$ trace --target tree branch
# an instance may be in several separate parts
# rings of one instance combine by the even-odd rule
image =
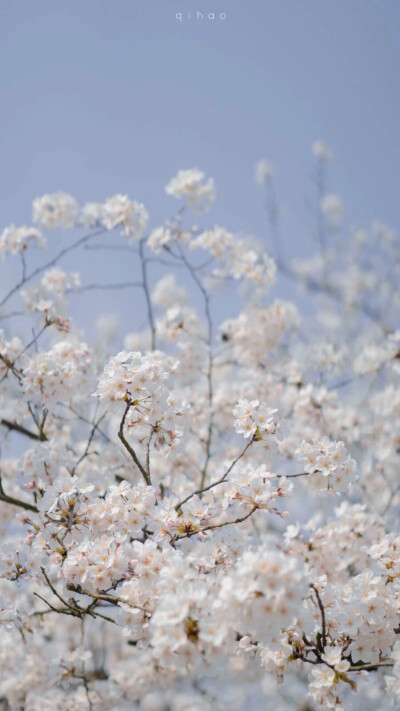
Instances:
[[[0,425],[7,427],[11,431],[16,431],[26,436],[31,439],[39,441],[47,441],[47,437],[44,432],[36,433],[33,432],[15,422],[2,418],[0,421]]]
[[[118,436],[123,445],[130,455],[132,459],[140,471],[147,485],[151,485],[151,479],[149,475],[146,470],[140,462],[134,450],[126,439],[123,432],[127,414],[130,408],[132,403],[128,401],[121,421],[119,429]]]

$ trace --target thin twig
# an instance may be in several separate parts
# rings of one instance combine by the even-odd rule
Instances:
[[[24,277],[12,288],[0,302],[0,307],[2,307],[20,288],[47,269],[55,265],[62,257],[84,244],[91,239],[107,231],[104,229],[100,229],[95,232],[91,233],[80,238],[71,245],[62,249],[55,257],[45,264],[37,268],[32,272]]]
[[[142,284],[145,296],[147,308],[148,318],[151,334],[151,350],[155,350],[156,346],[156,330],[154,317],[150,293],[147,270],[147,261],[144,252],[145,242],[145,238],[142,238],[139,242],[139,254],[141,262],[142,278]]]
[[[205,460],[201,473],[200,490],[203,489],[211,456],[211,449],[213,430],[213,421],[214,417],[213,408],[213,364],[212,341],[212,331],[213,327],[210,304],[210,297],[201,280],[196,273],[195,269],[187,259],[185,254],[180,244],[178,245],[180,257],[189,271],[196,284],[203,295],[207,327],[208,364],[206,373],[207,383],[209,417],[207,430]]]
[[[117,290],[131,288],[138,288],[143,286],[142,282],[131,282],[127,281],[129,282],[124,282],[112,284],[90,284],[79,287],[68,289],[67,292],[69,294],[78,294],[89,291],[98,290]]]
[[[244,455],[254,441],[254,437],[248,441],[246,445],[242,451],[232,462],[221,478],[213,482],[207,486],[201,489],[196,490],[190,494],[177,504],[175,506],[175,510],[177,511],[188,501],[196,495],[200,495],[225,482],[228,476],[236,464]]]
[[[197,535],[207,531],[223,527],[240,523],[245,521],[252,516],[255,511],[260,508],[257,506],[253,506],[253,508],[246,514],[234,520],[224,522],[217,524],[211,524],[203,528],[187,532],[187,533],[180,535],[174,537],[171,542],[172,544],[179,540]]]

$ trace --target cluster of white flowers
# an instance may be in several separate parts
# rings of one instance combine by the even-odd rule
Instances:
[[[347,488],[354,480],[354,475],[356,467],[356,462],[349,454],[343,442],[331,442],[326,438],[309,443],[304,440],[294,454],[303,464],[304,473],[311,474],[320,473],[326,480],[326,488],[340,491]]]
[[[224,228],[218,226],[213,229],[201,233],[189,243],[191,249],[201,248],[210,252],[218,262],[222,262],[222,266],[214,270],[215,276],[223,277],[230,276],[236,279],[246,278],[256,283],[265,290],[275,281],[276,267],[274,260],[263,252],[258,253],[253,249],[249,249],[244,240],[238,239]]]
[[[135,438],[153,440],[154,446],[159,447],[163,445],[173,446],[182,435],[187,404],[173,389],[173,377],[179,363],[159,352],[153,352],[143,355],[139,352],[123,351],[110,360],[106,366],[95,393],[103,401],[111,403],[125,402],[127,415],[124,421]]]
[[[34,228],[25,226],[17,227],[10,225],[9,227],[5,228],[0,236],[0,253],[3,260],[4,260],[8,252],[13,255],[24,252],[24,251],[33,241],[39,248],[44,248],[46,245],[46,241],[41,232]]]
[[[378,372],[386,364],[390,364],[393,369],[398,369],[398,354],[400,349],[399,332],[390,335],[385,339],[380,339],[379,342],[371,342],[367,343],[361,352],[354,358],[354,372],[362,374]]]
[[[262,645],[268,645],[281,636],[283,629],[289,629],[294,625],[303,599],[308,594],[301,564],[279,552],[275,552],[265,548],[258,548],[254,551],[246,551],[231,573],[223,579],[220,594],[220,600],[229,609],[240,636]]]
[[[398,586],[400,582],[400,537],[395,537],[391,534],[388,534],[377,544],[372,545],[369,550],[369,553],[372,559],[376,560],[382,572],[387,575],[387,582],[391,583],[396,582]]]
[[[33,220],[45,229],[54,229],[59,227],[72,228],[81,224],[87,228],[98,227],[108,230],[119,229],[124,237],[131,239],[138,239],[142,238],[147,227],[149,216],[143,204],[137,201],[132,201],[125,195],[117,194],[107,199],[104,203],[90,202],[86,203],[80,211],[77,201],[69,194],[62,192],[47,194],[33,201]],[[24,227],[18,229],[12,226],[4,230],[0,244],[3,251],[7,248],[14,253],[24,248],[28,239],[35,238],[40,246],[44,245],[44,239],[38,231]]]
[[[194,224],[189,230],[183,229],[179,213],[176,219],[166,221],[166,223],[152,230],[147,241],[148,246],[157,253],[164,249],[171,252],[171,248],[178,244],[181,245],[188,245],[198,230]]]
[[[187,298],[187,292],[183,287],[177,284],[175,275],[171,274],[162,278],[156,285],[152,293],[152,300],[155,305],[166,310],[177,305],[181,306],[185,305]]]
[[[344,693],[343,687],[347,684],[356,685],[351,680],[349,672],[378,664],[381,658],[385,658],[393,646],[395,639],[394,629],[397,617],[395,601],[392,592],[388,590],[382,578],[374,576],[370,569],[352,578],[343,587],[326,583],[323,578],[319,578],[315,595],[310,596],[309,603],[311,612],[315,596],[324,611],[324,637],[329,643],[320,654],[321,661],[327,665],[311,670],[309,690],[317,704],[323,705],[327,708],[337,708],[339,695]],[[320,611],[314,613],[315,626],[313,631],[310,620],[310,629],[304,634],[307,640],[315,639],[315,634],[321,633],[321,620]]]
[[[330,227],[335,230],[339,229],[342,225],[344,210],[343,203],[340,197],[334,194],[326,194],[321,200],[321,210],[328,219]]]
[[[146,404],[150,404],[153,393],[169,378],[178,365],[173,359],[167,357],[161,352],[150,353],[143,355],[139,352],[132,352],[122,351],[110,360],[104,369],[103,376],[100,378],[98,388],[95,393],[102,400],[113,402],[123,400]]]
[[[200,213],[209,209],[215,201],[215,191],[214,180],[211,178],[205,179],[205,174],[200,170],[196,168],[185,170],[179,170],[176,176],[170,180],[165,189],[166,193],[178,199],[183,199],[187,205],[193,209],[196,213]]]
[[[148,240],[148,244],[155,252],[159,251],[163,248],[170,244],[174,239],[174,235],[170,228],[162,226],[154,229],[151,233]]]
[[[270,356],[275,350],[285,334],[293,329],[297,323],[297,311],[295,305],[277,299],[270,307],[258,307],[252,306],[242,311],[238,317],[224,321],[220,328],[224,340],[228,346],[232,346],[234,357],[241,361],[248,362],[255,364],[265,363]]]
[[[269,511],[278,515],[283,518],[288,518],[288,512],[279,510],[275,505],[278,499],[289,495],[293,487],[288,481],[286,477],[277,477],[273,473],[268,472],[265,465],[261,465],[255,468],[250,466],[243,470],[239,468],[234,472],[230,478],[230,484],[225,485],[225,505],[236,502],[239,508],[244,508],[248,510],[253,507]],[[279,484],[276,486],[276,478],[279,478]]]
[[[4,330],[0,329],[0,351],[1,355],[0,362],[0,401],[3,413],[7,408],[7,403],[13,403],[14,398],[19,390],[16,378],[10,377],[10,364],[14,363],[23,350],[23,345],[21,339],[14,335],[11,339],[7,339]]]
[[[246,438],[254,436],[262,438],[264,434],[275,434],[277,427],[277,420],[276,416],[277,410],[269,407],[264,403],[261,403],[257,400],[250,401],[246,399],[240,399],[232,412],[235,419],[234,424],[235,430]]]
[[[129,239],[139,239],[143,236],[147,226],[149,216],[146,210],[142,204],[136,201],[132,201],[125,195],[117,194],[107,199],[103,204],[97,203],[88,203],[83,207],[82,214],[82,222],[87,227],[100,226],[104,226],[107,230],[120,229],[123,236]]]
[[[61,191],[53,194],[46,194],[41,197],[36,198],[33,203],[33,218],[34,222],[47,229],[55,229],[59,227],[68,228],[74,227],[77,221],[79,210],[76,200],[70,195]]]
[[[85,343],[74,344],[67,341],[59,341],[49,351],[41,352],[29,359],[24,368],[22,380],[25,396],[28,400],[41,404],[48,408],[54,406],[58,400],[64,400],[73,397],[75,393],[80,394],[90,391],[93,379],[93,365],[89,349]]]
[[[120,228],[124,236],[131,238],[138,238],[142,237],[147,225],[148,218],[148,214],[143,205],[135,201],[131,202],[126,196],[120,195],[116,195],[106,200],[103,207],[103,224],[108,229]]]
[[[67,306],[67,291],[80,286],[80,278],[78,273],[74,273],[69,275],[60,268],[56,266],[46,271],[40,281],[20,293],[28,310],[32,312],[36,311],[44,314],[48,319],[53,318],[57,319],[65,313]]]

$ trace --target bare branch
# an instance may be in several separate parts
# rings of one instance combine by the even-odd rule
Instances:
[[[141,262],[142,278],[142,284],[145,296],[147,307],[148,317],[151,333],[151,348],[153,351],[156,347],[156,330],[150,293],[147,270],[147,261],[144,254],[145,238],[142,238],[139,243],[139,253]]]
[[[121,290],[131,288],[136,288],[143,287],[143,282],[120,282],[122,283],[108,284],[95,284],[84,285],[80,287],[72,288],[67,290],[67,294],[78,294],[89,291],[100,290]]]
[[[14,422],[4,418],[0,420],[0,425],[7,427],[11,431],[15,431],[26,436],[31,439],[41,441],[47,441],[47,436],[42,432],[36,433],[15,422]]]
[[[205,487],[197,490],[193,492],[175,506],[175,510],[177,511],[188,501],[196,495],[200,495],[223,483],[225,481],[236,464],[244,455],[254,441],[254,436],[246,445],[242,451],[233,461],[225,472],[221,478]]]
[[[325,611],[319,592],[317,588],[314,584],[310,584],[310,587],[314,590],[316,597],[321,616],[322,632],[322,648],[324,649],[326,645],[327,641],[326,630],[326,622]]]
[[[131,402],[128,401],[121,421],[119,429],[118,436],[125,448],[140,471],[147,485],[151,485],[151,479],[149,475],[146,470],[140,462],[134,450],[126,439],[124,435],[124,427],[127,415],[131,406]]]

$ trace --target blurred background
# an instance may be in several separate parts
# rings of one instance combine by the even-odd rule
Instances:
[[[375,217],[396,228],[400,221],[400,159],[399,128],[400,4],[398,0],[206,0],[17,0],[0,0],[1,116],[0,225],[31,223],[31,200],[45,192],[68,191],[80,202],[101,201],[119,191],[146,204],[153,228],[176,211],[176,202],[164,193],[165,183],[181,168],[199,167],[216,180],[217,202],[204,223],[225,225],[229,230],[264,238],[268,231],[262,191],[254,182],[254,163],[264,157],[275,167],[277,196],[283,210],[281,235],[290,252],[299,256],[309,252],[313,218],[307,205],[313,196],[311,143],[323,137],[334,149],[335,160],[329,167],[328,190],[340,194],[345,202],[345,226],[367,226]],[[71,300],[72,312],[91,331],[93,315],[100,310],[119,314],[127,331],[143,323],[142,295],[126,292],[86,294],[81,303]],[[82,271],[84,282],[109,282],[136,277],[137,262],[122,253],[79,252],[60,266]],[[10,285],[21,265],[0,264],[1,291]],[[71,236],[54,232],[49,233],[50,254]],[[197,12],[204,13],[204,20],[196,20]],[[214,21],[206,16],[214,11]]]

